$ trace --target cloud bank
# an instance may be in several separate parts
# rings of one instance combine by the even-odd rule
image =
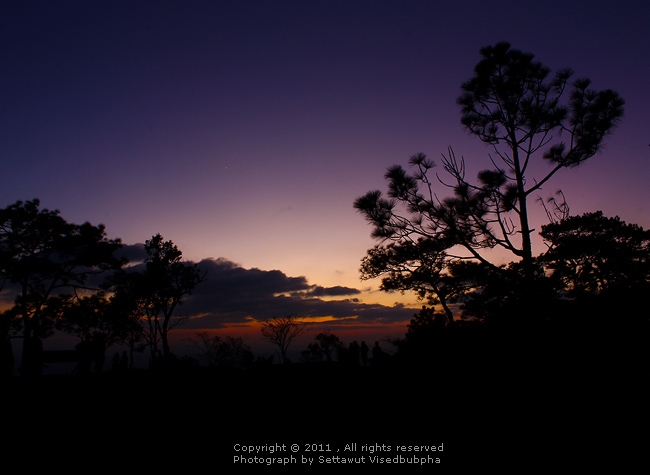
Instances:
[[[257,268],[246,269],[224,258],[202,260],[197,264],[202,271],[207,272],[206,281],[198,285],[192,294],[188,296],[177,313],[194,316],[184,327],[189,328],[221,328],[225,326],[250,323],[252,321],[264,321],[271,317],[293,315],[302,319],[316,321],[324,318],[341,322],[361,324],[391,324],[408,320],[417,312],[413,309],[398,305],[391,307],[378,304],[363,303],[358,299],[361,290],[342,286],[326,287],[310,284],[304,276],[291,277],[278,270],[261,270]]]

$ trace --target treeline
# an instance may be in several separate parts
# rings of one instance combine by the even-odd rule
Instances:
[[[453,320],[433,301],[412,317],[404,337],[390,342],[395,350],[391,357],[375,342],[344,342],[328,331],[319,332],[294,363],[345,363],[356,367],[373,364],[438,364],[465,359],[483,362],[496,360],[499,353],[546,355],[547,360],[555,347],[555,359],[579,348],[594,354],[606,355],[624,346],[628,356],[648,331],[650,300],[650,231],[598,212],[565,218],[541,227],[541,235],[548,244],[548,251],[532,261],[536,271],[528,278],[518,263],[492,270],[469,261],[453,268],[453,272],[437,276],[436,289],[455,307]],[[78,349],[63,356],[78,362],[78,372],[100,371],[124,365],[110,359],[105,363],[107,350],[118,345],[128,348],[128,354],[119,359],[133,362],[135,353],[146,351],[151,364],[243,368],[272,363],[274,358],[257,358],[241,338],[221,337],[200,331],[190,343],[196,354],[178,359],[171,350],[168,333],[188,317],[174,314],[178,306],[207,276],[196,265],[183,262],[181,250],[158,234],[144,243],[144,260],[134,263],[118,257],[122,244],[119,239],[107,239],[103,226],[68,224],[57,212],[39,208],[39,201],[17,202],[0,211],[0,296],[5,306],[0,316],[4,375],[12,375],[16,369],[11,339],[22,340],[21,375],[40,375],[44,364],[43,340],[60,331],[79,338]],[[287,351],[294,338],[309,327],[294,316],[271,318],[262,326],[262,336],[276,346],[280,363],[288,363]],[[366,265],[380,254],[369,254]]]
[[[0,338],[2,342],[3,375],[13,374],[15,361],[11,341],[14,336],[22,340],[21,376],[39,375],[43,367],[43,340],[59,330],[80,338],[80,355],[89,354],[82,348],[92,348],[91,353],[103,355],[108,347],[118,344],[127,345],[133,358],[133,352],[148,350],[152,361],[170,358],[169,331],[188,317],[174,315],[178,306],[207,276],[194,264],[183,262],[182,253],[172,241],[165,241],[159,233],[144,243],[145,258],[140,263],[129,263],[117,253],[122,247],[121,239],[108,239],[103,225],[93,225],[88,222],[78,225],[65,221],[58,210],[41,209],[39,200],[18,201],[0,211],[0,297],[5,307],[0,315]]]
[[[450,146],[437,163],[421,152],[410,156],[407,168],[397,164],[386,169],[387,192],[372,190],[354,200],[354,207],[372,227],[371,235],[378,242],[361,261],[361,279],[381,279],[381,290],[415,293],[426,305],[412,320],[405,338],[398,344],[401,356],[415,362],[425,358],[445,366],[467,358],[467,363],[483,364],[502,352],[509,359],[552,353],[559,340],[566,356],[571,348],[583,347],[585,354],[626,354],[647,334],[650,281],[650,231],[596,211],[573,216],[563,191],[543,199],[539,194],[557,175],[580,167],[596,155],[624,116],[624,99],[612,89],[595,90],[588,78],[573,78],[574,72],[567,67],[554,73],[531,54],[512,48],[508,41],[480,48],[480,59],[456,100],[463,130],[487,146],[486,166],[473,178],[468,175],[469,163]],[[536,230],[531,219],[534,203],[545,212],[549,223]],[[540,233],[543,251],[535,251],[533,233]]]

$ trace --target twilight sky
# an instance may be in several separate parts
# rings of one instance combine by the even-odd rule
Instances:
[[[461,127],[457,100],[462,82],[471,78],[481,47],[505,40],[553,69],[571,67],[576,77],[590,77],[593,89],[615,89],[626,101],[626,115],[600,153],[578,169],[563,172],[542,189],[544,198],[562,188],[574,214],[596,210],[650,228],[650,130],[650,34],[650,7],[646,1],[548,1],[541,3],[514,1],[176,1],[3,1],[0,5],[0,208],[19,200],[40,199],[42,207],[59,210],[67,221],[104,223],[109,238],[120,237],[126,245],[137,245],[158,232],[179,246],[185,259],[201,263],[210,273],[183,311],[204,314],[188,328],[235,326],[284,314],[348,317],[343,326],[402,337],[406,327],[388,331],[386,324],[408,320],[416,311],[393,304],[420,306],[412,297],[379,293],[377,281],[360,282],[358,269],[367,249],[374,245],[368,224],[353,208],[355,198],[374,188],[385,190],[383,174],[391,164],[407,165],[408,157],[421,151],[435,160],[451,145],[473,171],[489,167],[488,149]],[[533,224],[544,224],[543,210],[539,209]]]

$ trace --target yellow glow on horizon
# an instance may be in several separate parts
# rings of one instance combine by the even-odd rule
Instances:
[[[301,317],[296,318],[296,321],[300,323],[305,323],[309,324],[313,323],[332,322],[341,322],[345,321],[356,320],[359,316],[353,316],[338,318],[330,315],[328,316]]]

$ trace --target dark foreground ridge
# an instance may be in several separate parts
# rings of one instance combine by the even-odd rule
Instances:
[[[12,378],[4,388],[12,403],[12,428],[19,447],[39,454],[54,452],[56,464],[78,453],[85,455],[114,453],[106,463],[117,463],[123,459],[147,461],[155,466],[176,460],[182,462],[186,470],[206,464],[233,472],[233,445],[307,444],[344,446],[348,444],[423,445],[444,445],[444,451],[438,454],[445,467],[520,468],[548,466],[582,466],[606,460],[631,461],[643,453],[640,440],[633,437],[630,427],[639,424],[650,392],[646,387],[648,368],[647,351],[621,343],[596,355],[585,352],[599,342],[577,345],[570,351],[554,342],[500,344],[488,354],[477,340],[474,353],[470,347],[446,348],[442,354],[432,353],[432,359],[417,363],[394,360],[382,367],[351,367],[335,363],[270,365],[241,370],[198,367],[151,370],[107,371],[101,374],[44,376],[37,378]],[[428,464],[420,469],[432,473]]]

